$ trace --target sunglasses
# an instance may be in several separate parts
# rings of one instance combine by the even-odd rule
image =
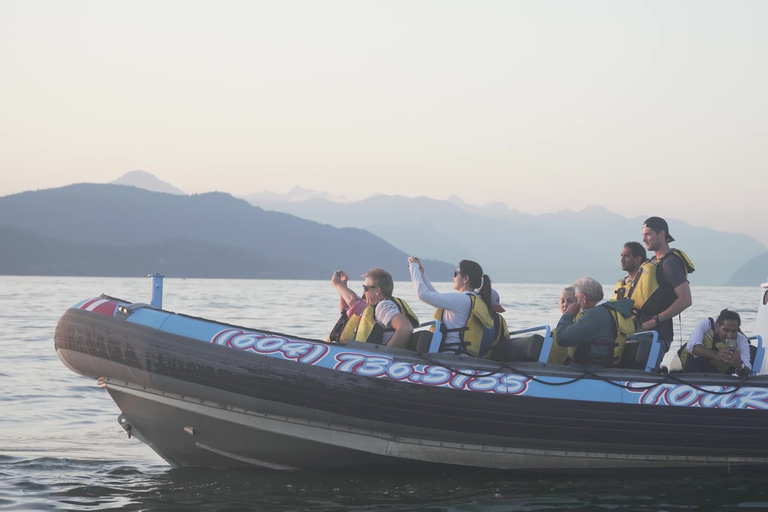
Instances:
[[[374,285],[369,286],[365,285],[362,285],[364,290],[364,292],[366,292],[374,288],[378,288],[378,286]]]
[[[455,270],[453,275],[455,279],[458,275],[460,275],[460,271],[459,270]]]

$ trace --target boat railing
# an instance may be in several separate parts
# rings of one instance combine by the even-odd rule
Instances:
[[[163,291],[163,280],[164,276],[156,273],[148,275],[151,279],[151,296],[150,305],[154,308],[158,309],[162,309]]]
[[[762,368],[765,355],[765,349],[763,346],[762,339],[761,335],[756,335],[748,338],[748,341],[756,341],[756,349],[753,363],[752,364],[752,369],[749,376],[754,376],[759,375]]]

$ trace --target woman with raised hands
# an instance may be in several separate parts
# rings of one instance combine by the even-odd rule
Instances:
[[[443,335],[440,352],[478,356],[484,329],[494,325],[490,312],[492,304],[490,278],[484,274],[481,266],[472,260],[462,260],[454,272],[453,281],[454,292],[442,293],[437,291],[428,279],[422,263],[415,257],[408,257],[411,278],[417,295],[420,300],[436,308],[434,318],[441,322],[441,331]]]

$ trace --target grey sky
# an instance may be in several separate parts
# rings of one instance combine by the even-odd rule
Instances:
[[[679,218],[696,225],[749,233],[768,244],[768,226],[760,219],[766,187],[768,116],[768,2],[752,1],[500,1],[114,2],[0,1],[0,113],[0,195],[79,182],[108,182],[133,169],[143,169],[189,193],[220,190],[239,195],[266,190],[285,192],[296,185],[357,199],[377,193],[444,198],[454,194],[476,205],[498,200],[529,214],[599,204],[625,216],[645,214]]]

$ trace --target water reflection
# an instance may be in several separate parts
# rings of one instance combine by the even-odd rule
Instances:
[[[481,511],[485,512],[555,510],[677,510],[768,509],[764,477],[726,477],[622,478],[590,477],[578,478],[524,474],[472,473],[456,470],[427,474],[412,471],[395,474],[375,472],[277,473],[248,470],[227,471],[199,468],[170,469],[156,466],[138,469],[105,461],[86,462],[67,459],[42,459],[12,462],[0,459],[4,479],[13,485],[13,492],[0,491],[0,508],[12,509],[25,502],[27,508],[49,508],[51,501],[65,506],[67,510],[168,510],[343,511]],[[35,473],[40,480],[28,478]]]
[[[152,450],[135,439],[129,440],[116,420],[120,411],[93,379],[77,376],[61,364],[53,348],[54,326],[67,308],[80,300],[104,293],[135,302],[149,302],[149,279],[4,277],[0,277],[0,472],[0,510],[250,510],[279,511],[439,511],[636,510],[640,511],[677,510],[768,509],[764,476],[607,478],[603,477],[574,477],[446,471],[381,473],[275,473],[169,468]],[[165,285],[164,308],[241,325],[311,337],[325,337],[338,316],[338,296],[327,281],[286,281],[167,279]],[[556,300],[562,285],[496,284],[511,329],[556,323],[560,315]],[[745,332],[751,333],[761,292],[760,288],[693,287],[694,305],[674,325],[679,339],[685,338],[699,319],[716,314],[726,306],[741,312]],[[410,283],[397,282],[396,294],[406,299],[423,321],[432,317],[432,309],[416,299]],[[438,290],[450,291],[450,283],[436,283]]]

